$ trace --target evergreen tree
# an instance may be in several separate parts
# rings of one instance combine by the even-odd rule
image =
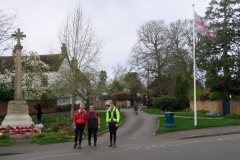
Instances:
[[[240,63],[239,59],[240,47],[239,41],[240,39],[239,34],[240,36],[239,28],[240,30],[240,20],[239,16],[240,12],[239,8],[240,0],[223,0],[219,1],[215,0],[212,0],[207,8],[207,10],[205,13],[205,20],[210,20],[209,26],[209,30],[213,32],[213,35],[216,41],[216,44],[211,44],[209,40],[205,37],[199,36],[198,41],[196,46],[197,60],[196,60],[198,68],[206,74],[206,87],[210,87],[214,91],[220,91],[224,93],[228,98],[231,93],[240,93],[239,87],[235,87],[239,85],[239,75],[240,71],[239,69]]]

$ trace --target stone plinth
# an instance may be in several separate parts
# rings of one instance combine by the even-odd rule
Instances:
[[[14,101],[9,101],[8,105],[7,114],[4,119],[4,120],[1,125],[1,126],[6,127],[9,125],[14,127],[15,126],[31,126],[31,124],[34,124],[31,117],[29,115],[29,110],[27,101],[21,100],[12,100]]]

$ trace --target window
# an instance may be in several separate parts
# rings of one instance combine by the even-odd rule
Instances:
[[[42,78],[41,76],[41,86],[43,87],[47,87],[48,85],[48,77],[47,76],[43,76]]]

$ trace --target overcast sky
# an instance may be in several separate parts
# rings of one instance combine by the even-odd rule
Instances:
[[[9,12],[17,12],[18,18],[19,18],[17,26],[28,36],[21,42],[25,50],[30,51],[35,51],[39,54],[49,54],[50,48],[54,48],[56,51],[60,51],[60,43],[57,37],[58,30],[67,13],[73,9],[80,2],[84,11],[91,19],[98,35],[102,40],[104,45],[101,56],[102,63],[106,66],[102,69],[107,71],[108,76],[112,77],[112,66],[116,66],[118,63],[124,67],[131,51],[131,49],[137,40],[137,36],[136,32],[139,27],[150,20],[158,20],[162,19],[171,22],[180,19],[192,19],[193,12],[192,8],[192,4],[195,4],[195,10],[200,16],[204,15],[206,8],[211,0],[80,0],[82,1],[76,0],[1,0],[0,5],[0,9],[3,9]],[[17,42],[13,41],[13,47]]]

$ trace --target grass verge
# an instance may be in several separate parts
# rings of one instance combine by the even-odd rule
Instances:
[[[33,138],[31,142],[32,143],[33,143],[40,145],[49,144],[56,143],[69,142],[70,140],[71,139],[61,138],[60,138],[56,135],[49,135],[39,138]]]
[[[180,131],[185,130],[199,129],[203,128],[218,127],[231,126],[236,125],[240,125],[240,119],[231,119],[227,118],[217,119],[198,119],[197,122],[198,123],[197,126],[194,126],[194,119],[192,118],[174,118],[174,122],[175,126],[170,128],[166,128],[165,125],[165,118],[163,117],[158,117],[159,123],[159,125],[155,133],[156,134],[160,134],[170,132]]]
[[[161,110],[157,108],[148,108],[148,112],[146,113],[152,114],[163,115],[166,113]],[[192,112],[187,112],[184,111],[180,112],[174,112],[174,116],[181,116],[194,117],[194,113]],[[197,117],[210,117],[206,115],[206,111],[197,111]]]
[[[2,139],[4,140],[0,140],[0,147],[8,147],[12,145],[12,143],[10,139]]]

